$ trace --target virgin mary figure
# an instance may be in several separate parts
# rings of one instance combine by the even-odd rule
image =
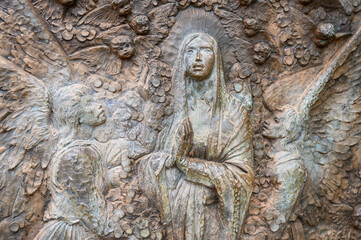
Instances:
[[[139,162],[138,170],[142,190],[160,211],[163,224],[166,230],[166,239],[188,240],[199,239],[216,240],[223,239],[228,240],[239,239],[242,232],[242,226],[249,203],[254,181],[252,139],[250,119],[250,115],[247,109],[241,102],[226,91],[222,59],[217,41],[209,35],[204,33],[196,33],[186,37],[181,46],[173,71],[173,79],[174,113],[166,128],[160,134],[158,146],[155,152],[142,158]]]

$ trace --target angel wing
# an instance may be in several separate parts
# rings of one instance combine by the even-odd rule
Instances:
[[[306,161],[309,174],[314,184],[319,187],[314,189],[316,199],[323,204],[318,206],[309,198],[305,196],[302,202],[302,213],[309,212],[311,208],[315,216],[314,226],[325,224],[320,217],[324,215],[323,209],[327,206],[328,211],[327,214],[337,226],[340,226],[340,234],[343,234],[342,228],[352,228],[352,212],[351,208],[361,203],[359,196],[354,194],[359,176],[359,171],[361,164],[360,152],[361,146],[361,83],[360,79],[361,73],[361,46],[360,43],[353,53],[336,72],[333,78],[326,86],[319,99],[312,107],[310,114],[310,133],[306,141],[304,155]],[[303,214],[302,218],[307,220],[307,214]],[[340,208],[340,206],[347,206],[347,209]]]
[[[22,69],[39,79],[52,86],[58,86],[66,84],[72,77],[72,71],[67,56],[62,48],[52,34],[44,30],[47,26],[42,20],[40,16],[35,13],[28,3],[20,3],[16,1],[5,0],[0,2],[0,17],[2,24],[0,24],[0,55]]]
[[[86,62],[92,70],[101,70],[111,75],[115,75],[121,72],[122,65],[122,61],[112,53],[109,47],[104,45],[96,46],[85,48],[75,52],[68,57],[72,60],[81,60]]]
[[[312,165],[322,166],[324,173],[321,179],[314,179],[316,183],[320,181],[328,195],[329,200],[337,200],[342,180],[346,177],[346,170],[339,165],[340,161],[352,160],[352,168],[357,171],[361,161],[357,151],[360,147],[361,119],[360,110],[361,112],[361,84],[360,80],[361,72],[361,60],[360,62],[361,45],[359,45],[348,58],[343,65],[338,68],[332,80],[326,86],[319,99],[312,107],[310,114],[310,130],[309,143],[308,148]],[[310,171],[314,170],[310,167]]]
[[[61,5],[52,0],[31,0],[32,3],[35,8],[40,10],[40,14],[44,17],[45,20],[47,20],[51,18],[55,12],[61,12],[61,15],[63,10],[63,9]]]
[[[79,20],[78,25],[87,24],[97,25],[98,26],[102,24],[105,24],[110,27],[111,26],[115,25],[124,21],[125,17],[120,15],[113,7],[111,4],[106,4],[104,5],[94,9],[88,13],[82,18]]]
[[[121,24],[121,25],[113,27],[107,30],[100,33],[96,38],[104,42],[110,43],[112,39],[120,35],[125,35],[133,37],[134,33],[132,29],[129,25],[130,24]]]
[[[136,1],[132,4],[134,4],[134,13],[136,14],[140,14],[146,12],[148,12],[148,10],[151,6],[152,1],[150,0],[144,0],[142,1]]]
[[[1,171],[0,178],[0,194],[2,199],[0,202],[1,215],[0,213],[0,221],[8,221],[13,224],[25,223],[19,225],[23,227],[27,225],[30,218],[38,218],[35,214],[43,207],[40,200],[38,203],[39,210],[34,203],[40,196],[39,190],[45,178],[45,170],[50,160],[51,148],[49,144],[54,142],[55,136],[50,127],[50,117],[51,113],[50,100],[50,96],[43,83],[15,66],[15,65],[3,58],[0,58],[0,147],[0,167]],[[9,226],[11,232],[17,232],[19,229],[14,229]],[[8,233],[1,233],[5,235]]]
[[[71,70],[67,56],[58,42],[50,32],[40,16],[35,11],[28,1],[7,1],[0,1],[0,81],[0,200],[0,213],[1,239],[25,239],[29,237],[30,229],[41,222],[45,203],[46,187],[46,171],[56,142],[57,136],[50,126],[51,106],[50,96],[51,91],[67,84],[72,77]]]
[[[138,36],[134,38],[134,43],[136,47],[136,48],[137,55],[142,55],[147,57],[148,58],[156,58],[160,56],[161,52],[160,48],[154,44],[158,41],[158,38],[154,36],[150,35],[148,36]]]
[[[151,10],[148,15],[151,22],[150,21],[151,26],[150,35],[156,35],[161,37],[162,38],[166,37],[168,34],[168,28],[175,23],[171,21],[169,18],[175,14],[175,6],[177,6],[173,3],[167,3]]]
[[[214,9],[214,13],[221,19],[221,22],[224,26],[228,35],[232,38],[235,37],[241,37],[241,35],[243,28],[243,24],[242,17],[241,19],[238,15],[220,8],[219,7],[215,7]]]

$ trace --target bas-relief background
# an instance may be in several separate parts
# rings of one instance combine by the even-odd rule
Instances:
[[[0,3],[0,239],[246,239],[311,239],[361,239],[361,0],[144,0],[5,0]]]

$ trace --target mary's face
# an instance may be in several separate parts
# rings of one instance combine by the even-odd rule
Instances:
[[[214,65],[215,61],[215,57],[214,50],[212,44],[207,41],[205,41],[200,38],[196,38],[190,42],[187,46],[185,50],[185,59],[184,59],[186,67],[186,71],[189,76],[194,79],[198,80],[202,80],[207,78],[212,72]]]

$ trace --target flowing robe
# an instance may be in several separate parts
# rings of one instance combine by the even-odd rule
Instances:
[[[143,191],[160,211],[163,224],[167,232],[166,239],[187,240],[224,240],[235,240],[241,237],[243,223],[253,189],[254,175],[252,167],[253,161],[252,137],[249,111],[240,101],[226,91],[221,53],[217,41],[208,34],[198,33],[189,35],[182,43],[174,68],[172,81],[174,101],[174,112],[173,117],[160,135],[157,150],[151,154],[144,157],[138,162],[138,176],[140,185]],[[215,59],[212,72],[207,78],[199,81],[187,75],[185,63],[187,45],[196,38],[211,46]],[[185,118],[189,119],[193,129],[193,142],[191,152],[185,157],[186,165],[181,167],[173,162],[172,150],[175,146],[174,141],[179,127]]]
[[[159,151],[145,157],[139,162],[139,174],[141,186],[146,195],[154,202],[161,213],[162,219],[167,231],[167,239],[238,239],[241,233],[243,221],[248,207],[253,185],[252,154],[252,139],[249,112],[239,101],[230,95],[223,97],[222,106],[216,115],[212,117],[209,125],[202,128],[203,133],[199,133],[195,127],[193,148],[189,156],[189,164],[186,173],[176,167],[166,168],[165,164],[168,159],[172,157],[168,150]],[[207,142],[198,142],[198,133],[203,135],[204,131],[208,131]],[[191,119],[192,125],[196,124],[196,119]]]

